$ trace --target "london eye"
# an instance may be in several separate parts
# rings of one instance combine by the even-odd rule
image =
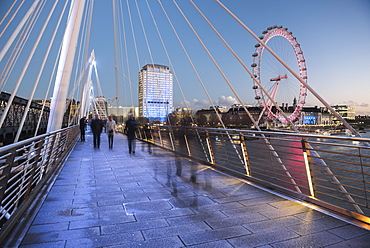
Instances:
[[[278,122],[284,124],[290,122],[284,118],[281,112],[277,111],[276,107],[274,108],[273,100],[289,119],[293,124],[299,120],[301,111],[306,101],[307,91],[306,87],[296,78],[268,51],[259,43],[255,45],[256,51],[252,54],[253,60],[252,68],[254,76],[259,83],[260,87],[254,80],[253,87],[255,94],[255,98],[262,111],[259,119],[265,115],[269,121]],[[306,64],[301,47],[296,38],[287,28],[275,25],[262,32],[263,35],[258,38],[272,49],[285,63],[289,65],[299,77],[307,83],[307,71]]]

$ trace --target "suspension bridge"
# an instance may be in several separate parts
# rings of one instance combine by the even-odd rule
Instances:
[[[315,247],[354,245],[365,248],[370,240],[370,215],[368,190],[370,175],[370,138],[364,138],[308,84],[309,73],[304,54],[304,46],[288,27],[277,25],[268,26],[258,35],[228,7],[233,4],[217,0],[207,3],[194,1],[109,1],[111,11],[113,44],[100,37],[106,49],[113,52],[111,73],[115,77],[101,78],[99,55],[105,52],[92,47],[91,33],[97,21],[94,17],[96,1],[90,0],[54,1],[37,0],[8,3],[1,21],[2,46],[0,51],[2,104],[0,124],[4,140],[7,133],[12,133],[12,143],[0,148],[1,175],[0,184],[1,240],[3,244],[23,247],[46,244],[64,247],[83,245],[88,247],[117,246],[175,247],[198,246],[242,247],[304,245]],[[177,93],[186,107],[191,108],[186,88],[202,91],[215,111],[221,128],[217,129],[198,127],[155,126],[149,129],[140,127],[137,133],[139,154],[131,157],[125,149],[125,136],[116,135],[115,151],[91,149],[91,143],[78,143],[78,119],[93,112],[107,116],[96,99],[115,99],[117,105],[135,107],[138,95],[137,76],[144,64],[155,65],[159,63],[168,65],[173,75]],[[308,100],[326,107],[351,133],[352,137],[329,137],[302,133],[298,124],[303,108]],[[212,98],[216,88],[231,94],[249,117],[255,130],[227,129],[217,110],[217,104]],[[228,33],[218,20],[221,14],[239,27],[240,37],[248,36],[253,51],[247,59],[223,33]],[[246,101],[245,89],[235,82],[235,76],[249,82],[250,100]],[[268,122],[291,132],[272,132],[260,130]],[[262,109],[257,118],[248,111],[248,103]],[[216,17],[207,12],[208,3],[217,9]],[[200,25],[212,31],[205,36],[198,31]],[[292,112],[281,107],[280,103],[292,103]],[[35,95],[42,96],[41,105],[35,103]],[[270,228],[272,223],[282,223],[276,228]],[[349,229],[354,231],[352,236],[345,233]],[[73,100],[78,108],[70,107]],[[194,51],[195,42],[200,49]],[[231,58],[236,63],[228,64]],[[318,227],[317,231],[306,231]]]

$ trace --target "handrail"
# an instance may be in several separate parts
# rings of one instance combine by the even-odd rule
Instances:
[[[55,177],[59,168],[63,165],[65,160],[75,145],[79,135],[79,126],[75,126],[66,128],[41,135],[12,144],[0,148],[0,242],[4,241],[7,236],[18,223],[17,223],[21,217],[26,211],[30,211],[29,206],[35,203],[40,198],[40,194],[45,193],[48,184],[50,184]]]

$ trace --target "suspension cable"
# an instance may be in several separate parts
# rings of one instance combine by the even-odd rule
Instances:
[[[197,38],[208,55],[211,59],[218,70],[221,74],[225,81],[230,85],[230,84],[227,78],[215,60],[203,42],[200,37],[191,24],[183,12],[178,5],[175,0],[173,0],[174,3],[185,20]],[[229,133],[227,132],[228,137],[231,144],[235,150],[240,160],[243,161],[237,149],[235,144],[232,139]],[[218,113],[215,107],[214,108],[216,115],[222,124],[224,128],[226,128],[223,122],[221,117]]]
[[[54,31],[51,41],[50,41],[39,71],[32,90],[30,95],[20,123],[18,127],[17,133],[15,137],[14,142],[18,141],[25,122],[26,118],[28,114],[29,110],[31,104],[36,90],[43,71],[43,69],[46,63],[47,58],[51,49],[55,36],[61,20],[61,18],[67,5],[68,1],[66,1],[64,7],[62,11],[62,15],[61,15],[57,24],[57,26]],[[58,4],[59,0],[56,0],[53,5],[51,10],[40,32],[40,38],[41,38],[47,26],[52,15],[53,14],[57,4]],[[40,42],[38,40],[36,43]]]
[[[129,84],[129,89],[131,104],[131,106],[134,106],[132,90],[133,84],[131,80],[130,70],[129,61],[129,56],[128,52],[127,41],[125,25],[124,19],[122,14],[122,23],[123,37],[123,43],[124,41],[126,63],[127,77]],[[124,83],[124,92],[126,92],[126,88]],[[123,14],[123,11],[121,7],[121,10]],[[139,70],[141,69],[139,68],[138,68]],[[122,3],[121,6],[122,7]],[[124,71],[123,69],[122,71]]]
[[[175,70],[175,68],[173,65],[166,47],[162,36],[159,29],[156,21],[153,14],[149,4],[148,1],[149,0],[146,0],[146,5],[147,3],[148,8],[154,24],[156,28],[158,35],[160,39],[166,55],[169,62],[170,66],[171,67],[181,94],[183,98],[185,104],[188,109],[190,108],[189,105],[189,104],[185,97],[183,90],[181,86]],[[190,115],[192,122],[195,123],[194,119],[192,115]]]
[[[32,49],[24,66],[19,76],[15,86],[9,98],[6,106],[0,118],[0,127],[2,126],[10,108],[23,78],[30,63],[35,51],[38,46],[39,42],[41,39],[43,32],[40,32],[40,33]],[[40,10],[36,19],[34,20],[36,21],[43,8],[45,5],[45,0],[40,7]]]
[[[20,31],[25,23],[34,12],[35,14],[35,11],[34,11],[40,0],[35,0],[35,1],[22,19],[12,34],[9,39],[0,52],[0,60],[1,62],[3,58],[13,42],[18,35]]]
[[[257,80],[246,66],[235,52],[221,35],[215,28],[201,11],[195,4],[192,0],[189,0],[196,9],[204,19],[218,36],[243,67],[253,79],[260,86],[274,104],[279,111],[280,109],[280,111],[286,119],[291,125],[295,130],[297,133],[298,131],[296,128],[290,120],[271,97],[260,84],[258,80]],[[225,80],[228,85],[240,103],[250,119],[253,123],[257,130],[261,131],[259,126],[255,119],[252,116],[248,110],[245,106],[238,94],[228,80]]]
[[[344,125],[357,137],[361,137],[361,136],[352,126],[348,124],[348,122],[344,120],[344,118],[335,111],[322,97],[315,92],[311,86],[310,86],[301,78],[278,56],[262,41],[239,19],[224,5],[218,0],[214,0],[223,8],[245,29],[267,50],[295,77],[322,103],[340,120],[341,120]]]
[[[19,36],[14,48],[13,48],[11,53],[4,68],[0,77],[0,82],[1,90],[2,92],[10,75],[26,43],[32,31],[40,12],[39,13],[41,4],[37,6],[35,6],[36,10],[30,13],[30,15],[25,24],[25,27],[23,24],[22,26],[18,25],[18,27],[23,28],[21,35]],[[13,38],[15,39],[15,35]],[[2,52],[5,48],[1,51]],[[9,39],[8,42],[9,44]]]
[[[280,164],[285,172],[292,182],[298,192],[302,192],[298,186],[288,170],[287,170],[280,157],[274,148],[269,141],[265,138],[264,139],[269,148]],[[189,0],[198,11],[211,27],[218,36],[224,43],[238,60],[243,66],[243,67],[247,69],[240,59],[228,44],[208,20],[192,1],[193,0]],[[241,101],[240,97],[238,95],[229,82],[223,75],[224,78],[227,83],[232,90],[235,95],[238,99],[251,120],[254,124],[257,129],[257,130],[261,131],[259,127],[254,119]],[[295,128],[294,125],[293,128]]]
[[[2,32],[0,32],[0,38],[3,35],[7,28],[10,24],[14,18],[25,1],[26,0],[23,0],[18,7],[11,17],[8,21],[7,25],[4,28]],[[18,0],[15,0],[3,17],[1,21],[0,19],[0,26],[3,22],[7,17],[13,8],[17,1]]]
[[[209,101],[213,107],[219,120],[220,120],[220,124],[221,122],[224,128],[225,126],[222,120],[216,111],[215,105],[212,100],[201,78],[197,70],[186,49],[177,32],[164,7],[161,2],[161,0],[158,0],[159,3],[170,25],[174,33],[178,40],[178,41],[182,48],[188,60],[202,87]]]
[[[140,70],[140,63],[138,51],[136,41],[135,34],[132,21],[131,13],[128,0],[126,0],[127,7],[129,16],[130,23],[132,36],[133,36],[134,46],[137,60],[138,66],[138,70]]]
[[[113,21],[113,32],[114,40],[113,38],[114,46],[114,65],[115,77],[116,97],[118,99],[119,93],[119,67],[118,69],[119,63],[119,58],[117,42],[117,33],[118,29],[117,25],[116,20],[120,20],[117,17],[118,11],[116,5],[116,1],[114,0],[112,0]],[[117,108],[118,106],[118,100],[117,101]],[[120,4],[120,1],[118,1],[118,4]]]

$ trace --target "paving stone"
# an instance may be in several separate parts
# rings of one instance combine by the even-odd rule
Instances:
[[[315,233],[311,235],[307,235],[298,237],[283,241],[274,243],[275,244],[270,244],[274,247],[306,247],[325,247],[329,245],[336,244],[339,246],[336,247],[340,247],[342,246],[337,244],[337,243],[343,241],[343,239],[335,235],[331,234],[327,232],[318,232],[320,233]],[[354,246],[357,247],[359,246]]]
[[[326,217],[326,218],[315,220],[301,224],[287,227],[287,229],[291,230],[301,235],[306,235],[333,229],[339,227],[347,226],[348,225],[344,222],[340,220],[336,219],[332,217]]]
[[[153,220],[138,222],[117,223],[117,224],[102,225],[101,228],[101,233],[105,235],[106,234],[114,234],[118,233],[127,232],[139,231],[139,230],[143,231],[145,230],[159,228],[164,227],[168,227],[168,223],[163,219],[153,219]]]
[[[334,228],[327,231],[338,236],[346,240],[356,238],[365,235],[370,235],[368,230],[348,224],[337,228]],[[370,241],[370,236],[369,238],[369,243]]]
[[[271,231],[275,229],[279,229],[284,228],[295,225],[304,223],[303,221],[295,217],[291,216],[286,216],[288,217],[280,217],[282,218],[264,220],[256,222],[244,224],[242,225],[249,230],[254,233],[261,232]]]
[[[186,245],[191,245],[200,244],[213,241],[217,241],[231,238],[235,237],[239,237],[245,235],[252,234],[249,231],[241,226],[236,226],[234,227],[229,227],[221,229],[206,231],[199,232],[186,234],[181,234],[179,235],[185,244]]]
[[[184,247],[184,245],[181,240],[177,237],[168,237],[170,238],[154,239],[144,241],[132,242],[127,242],[117,245],[109,246],[109,248],[143,248],[141,247],[150,248],[177,248]]]
[[[41,233],[35,234],[30,234],[26,235],[22,242],[24,244],[35,244],[47,242],[51,242],[67,240],[81,238],[86,237],[90,237],[99,236],[100,234],[100,229],[97,227],[93,228],[90,228],[74,230],[59,230],[52,232]]]
[[[256,247],[265,245],[277,242],[294,238],[299,237],[299,235],[289,230],[283,229],[284,228],[276,230],[263,232],[254,233],[249,235],[246,235],[239,237],[227,239],[227,241],[233,245],[233,247]],[[285,246],[288,247],[290,246]]]
[[[172,220],[177,218],[181,218],[184,216],[193,216],[195,215],[193,211],[191,209],[187,208],[182,208],[180,209],[172,209],[169,211],[164,211],[145,213],[139,213],[135,214],[135,217],[138,222],[153,219],[157,219],[161,218],[162,219],[166,218],[167,222],[171,224],[172,225],[173,224]],[[176,220],[173,221],[177,222]]]
[[[144,241],[142,236],[140,232],[134,232],[130,233],[123,233],[112,235],[104,235],[93,237],[87,238],[75,239],[67,240],[65,248],[87,247],[102,247],[115,245],[133,242],[140,242]]]
[[[246,214],[230,217],[206,220],[207,224],[211,226],[214,230],[215,229],[223,228],[231,226],[240,225],[248,223],[258,222],[264,220],[268,219],[262,215],[258,213],[246,213]]]
[[[233,248],[233,246],[225,240],[221,240],[219,241],[209,242],[201,244],[189,246],[192,248]]]
[[[348,247],[363,248],[367,248],[369,247],[370,239],[370,233],[364,235],[359,237],[353,238],[352,239],[326,246],[326,247],[330,248],[343,247]]]
[[[56,231],[61,230],[59,231],[68,230],[69,226],[69,222],[63,222],[65,223],[60,222],[62,223],[43,224],[38,225],[34,224],[32,224],[27,233],[28,234],[39,233],[43,233]]]
[[[21,248],[56,248],[65,247],[66,241],[58,241],[54,242],[45,242],[37,244],[24,245],[22,244],[18,247]]]
[[[160,211],[165,209],[169,210],[173,208],[172,207],[170,203],[166,200],[154,200],[156,201],[138,202],[128,203],[124,204],[124,206],[128,214],[129,213],[130,214],[151,212],[156,211]]]
[[[185,225],[170,226],[166,227],[152,229],[148,230],[144,230],[143,233],[145,239],[152,239],[182,235],[188,233],[199,233],[204,231],[211,230],[211,229],[206,223],[202,222],[197,222],[199,223],[193,223]]]
[[[166,219],[169,224],[172,225],[180,225],[192,223],[197,222],[201,222],[208,221],[214,219],[214,220],[223,219],[227,217],[226,215],[219,211],[215,211],[215,212],[206,213],[198,214],[190,214],[185,216],[169,218]]]

